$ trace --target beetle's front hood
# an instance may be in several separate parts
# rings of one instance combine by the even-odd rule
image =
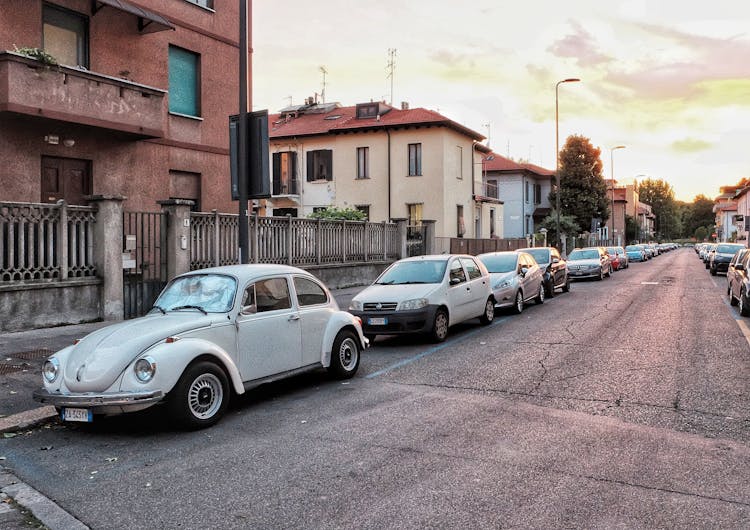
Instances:
[[[373,284],[357,295],[355,299],[364,303],[377,302],[399,302],[419,298],[427,298],[441,284],[397,284],[391,285]]]
[[[65,361],[63,370],[65,387],[74,392],[88,392],[103,391],[110,387],[126,367],[145,349],[169,336],[185,332],[197,328],[210,325],[214,318],[191,312],[176,312],[165,315],[158,314],[121,322],[98,330],[82,339],[73,349]]]

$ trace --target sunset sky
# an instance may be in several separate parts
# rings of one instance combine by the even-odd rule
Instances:
[[[628,147],[614,152],[615,178],[622,183],[628,179],[661,178],[673,185],[677,199],[691,201],[699,193],[714,199],[721,185],[734,184],[750,172],[750,2],[719,0],[700,2],[693,0],[608,0],[525,1],[383,0],[374,3],[358,0],[253,1],[253,108],[276,112],[291,102],[298,104],[323,88],[320,66],[326,67],[326,101],[349,105],[372,100],[392,100],[386,68],[389,48],[397,48],[393,103],[432,109],[488,137],[494,151],[553,169],[555,164],[555,83],[566,78],[579,78],[583,81],[559,86],[560,146],[570,134],[582,134],[602,150],[605,179],[610,177],[610,148],[621,144]]]

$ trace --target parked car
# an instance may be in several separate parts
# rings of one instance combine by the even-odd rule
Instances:
[[[611,276],[612,271],[612,267],[609,256],[604,248],[600,247],[576,248],[568,255],[568,268],[570,276],[574,279],[585,278],[595,278],[598,280]]]
[[[629,262],[639,262],[647,260],[646,251],[639,245],[629,245],[625,247],[626,254]]]
[[[551,298],[555,296],[555,290],[559,288],[564,292],[570,291],[570,280],[568,273],[567,262],[563,259],[558,250],[554,247],[536,247],[534,248],[523,248],[518,250],[531,254],[543,272],[544,276],[545,293],[547,297]]]
[[[236,265],[199,270],[178,276],[166,286],[147,315],[102,328],[49,357],[43,365],[43,387],[34,393],[35,400],[58,407],[63,421],[91,422],[99,414],[116,414],[141,410],[160,403],[168,406],[171,417],[187,428],[202,428],[215,424],[225,412],[231,394],[239,394],[266,382],[323,367],[338,378],[351,378],[357,371],[362,350],[368,346],[359,319],[339,309],[329,290],[311,274],[298,268],[281,265]]]
[[[709,257],[708,265],[711,275],[716,275],[720,272],[727,272],[729,263],[738,251],[746,248],[743,244],[721,243],[716,246],[716,247]]]
[[[539,304],[544,303],[545,298],[544,273],[530,253],[519,251],[506,251],[481,254],[476,257],[485,265],[490,274],[492,289],[495,300],[495,307],[511,307],[515,313],[519,314],[523,311],[525,303],[534,300]]]
[[[708,261],[710,257],[710,253],[715,249],[716,245],[717,244],[709,243],[704,244],[699,253],[699,257],[704,263],[708,270]]]
[[[609,254],[613,269],[614,270],[620,270],[628,267],[628,261],[627,256],[623,247],[607,247],[606,249],[608,254]]]
[[[750,273],[747,271],[750,266],[750,250],[744,249],[738,252],[730,263],[727,274],[728,282],[728,293],[730,304],[738,307],[740,314],[745,317],[750,316]]]
[[[448,334],[449,326],[478,317],[483,325],[493,322],[495,301],[490,285],[490,275],[484,265],[475,256],[442,254],[405,258],[392,264],[368,287],[353,297],[349,309],[352,314],[361,318],[365,336],[372,341],[378,334],[402,334],[427,333],[437,342],[444,341]]]

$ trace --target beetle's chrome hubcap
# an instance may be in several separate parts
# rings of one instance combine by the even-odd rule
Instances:
[[[212,417],[218,410],[221,406],[223,401],[223,389],[220,380],[213,374],[207,373],[201,375],[194,380],[190,387],[188,394],[188,402],[190,410],[195,417],[201,419],[206,419]]]
[[[353,339],[349,337],[344,340],[341,345],[338,353],[341,366],[348,371],[352,369],[356,365],[358,357],[358,349],[357,345]]]

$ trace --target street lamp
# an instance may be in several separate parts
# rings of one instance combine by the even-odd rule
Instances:
[[[611,172],[612,194],[612,201],[611,222],[612,232],[611,236],[612,244],[615,244],[614,240],[615,226],[614,212],[615,204],[615,188],[614,173],[613,156],[613,152],[618,149],[623,149],[627,147],[624,145],[619,145],[614,147],[610,148],[610,162]]]
[[[558,99],[559,85],[565,83],[580,82],[580,79],[576,78],[567,78],[556,83],[555,90],[555,116],[556,138],[556,152],[555,154],[556,166],[555,174],[556,182],[556,243],[558,248],[560,248],[560,195],[561,191],[560,187],[559,166],[559,104]]]

